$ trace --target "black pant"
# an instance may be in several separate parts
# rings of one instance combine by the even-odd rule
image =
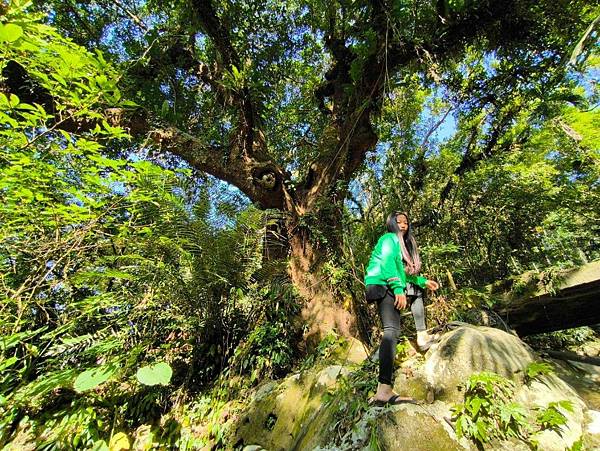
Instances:
[[[401,314],[399,310],[395,308],[395,297],[389,289],[386,294],[378,303],[379,313],[383,328],[383,335],[379,350],[379,383],[393,385],[393,365],[395,356],[397,340],[400,330],[401,318]],[[415,296],[409,296],[407,301],[411,302],[411,308],[415,321],[417,331],[425,330],[425,321],[422,290],[418,290]]]

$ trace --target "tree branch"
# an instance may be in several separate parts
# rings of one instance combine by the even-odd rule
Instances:
[[[394,34],[394,30],[388,26],[388,11],[385,2],[372,0],[369,23],[362,27],[378,32],[375,51],[365,59],[358,77],[350,77],[350,68],[357,55],[345,45],[345,41],[330,32],[324,41],[334,60],[331,68],[326,75],[326,80],[315,92],[320,110],[330,116],[330,134],[334,129],[337,134],[336,139],[322,140],[321,147],[326,150],[313,165],[304,186],[307,191],[321,190],[341,179],[347,182],[363,162],[367,151],[373,149],[377,140],[371,121],[372,116],[380,111],[386,71],[393,72],[399,67],[420,60],[425,51],[434,57],[447,56],[459,51],[470,41],[484,34],[492,25],[497,29],[508,23],[511,34],[509,40],[522,38],[524,31],[514,26],[515,18],[511,11],[512,1],[500,2],[482,2],[482,7],[473,10],[454,21],[443,19],[433,37],[427,44],[400,40]],[[331,109],[325,107],[325,100],[328,96],[332,99],[333,105]]]
[[[419,153],[415,161],[415,169],[413,178],[414,182],[411,187],[413,192],[419,193],[423,188],[428,169],[425,157],[430,138],[437,129],[443,124],[453,108],[449,107],[442,117],[430,128],[424,138],[419,150]]]
[[[191,4],[203,30],[211,39],[223,59],[223,61],[228,68],[233,65],[241,69],[240,59],[231,42],[228,31],[223,25],[218,17],[211,0],[192,0]]]
[[[223,78],[222,70],[230,71],[234,65],[238,70],[242,70],[241,60],[231,41],[228,31],[218,16],[211,0],[192,0],[191,4],[202,29],[211,40],[221,56],[225,65],[224,69],[216,68],[214,72],[219,78]],[[255,106],[256,100],[252,98],[249,87],[245,86],[238,90],[229,90],[230,95],[240,110],[240,135],[243,146],[240,151],[249,157],[257,155],[259,159],[265,158],[266,154],[264,135],[258,131],[258,110]]]
[[[157,122],[150,120],[148,113],[141,109],[108,108],[101,111],[103,117],[111,126],[124,128],[135,138],[146,139],[150,138],[162,151],[167,151],[182,158],[193,167],[206,172],[235,186],[264,208],[283,208],[286,201],[285,181],[289,178],[285,172],[267,158],[258,153],[253,156],[236,152],[239,143],[233,138],[229,146],[224,146],[214,143],[207,143],[172,126],[152,126]],[[82,118],[67,111],[62,111],[62,119],[54,114],[54,100],[48,91],[30,78],[26,70],[17,63],[9,61],[3,71],[5,89],[9,93],[17,94],[23,102],[41,104],[53,117],[47,125],[49,129],[66,131],[76,133],[84,133],[95,128],[102,120]]]
[[[355,90],[357,98],[351,103],[355,106],[370,102],[369,106],[364,113],[366,119],[361,128],[367,133],[373,133],[370,122],[370,116],[379,112],[381,106],[380,101],[383,91],[383,80],[378,76],[386,71],[395,72],[398,67],[407,65],[420,60],[423,52],[427,52],[433,57],[450,56],[462,50],[467,43],[485,35],[490,29],[505,30],[503,38],[506,42],[523,40],[527,35],[528,28],[525,23],[518,23],[521,19],[513,14],[513,0],[501,2],[481,2],[482,7],[472,10],[455,21],[445,18],[440,23],[435,36],[426,44],[398,40],[393,34],[393,30],[380,27],[377,46],[378,52],[370,57],[363,66],[361,76]],[[365,140],[364,145],[351,146],[349,155],[344,155],[346,162],[345,169],[342,174],[344,178],[349,178],[362,163],[366,153],[376,142],[377,138]],[[378,12],[382,10],[381,1],[372,1],[376,21]],[[465,166],[472,166],[470,153],[465,161]],[[485,154],[496,144],[491,140]]]
[[[499,151],[505,151],[510,150],[510,146],[505,146],[497,147],[499,140],[510,125],[511,122],[521,109],[518,107],[513,107],[498,120],[491,133],[484,147],[479,152],[475,153],[476,138],[479,132],[480,123],[474,127],[470,136],[467,148],[460,163],[453,172],[453,176],[460,177],[465,173],[475,168],[480,161],[490,157]],[[450,178],[440,193],[439,205],[441,209],[454,185],[453,177]]]
[[[237,187],[251,199],[259,204],[263,208],[273,208],[282,209],[285,203],[284,183],[288,177],[279,167],[268,161],[258,161],[248,158],[230,158],[231,149],[215,144],[207,143],[172,126],[168,126],[164,128],[154,128],[148,131],[148,135],[161,150],[179,156],[195,168],[208,173]]]

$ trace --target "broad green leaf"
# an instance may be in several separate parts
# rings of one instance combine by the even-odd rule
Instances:
[[[53,73],[52,76],[53,78],[59,82],[62,86],[66,87],[67,85],[67,83],[64,77],[63,77],[57,73]]]
[[[16,120],[1,112],[0,113],[0,124],[7,123],[11,125],[11,127],[16,128],[20,127],[19,126],[19,124]]]
[[[475,417],[478,413],[482,404],[482,399],[477,397],[476,397],[472,399],[471,404],[471,408],[473,417]]]
[[[20,101],[19,97],[16,95],[11,93],[10,96],[9,103],[11,108],[14,108],[19,105]]]
[[[80,393],[93,389],[105,382],[115,373],[118,368],[114,365],[103,365],[101,366],[87,370],[77,376],[73,385],[75,390]]]
[[[131,445],[130,444],[129,438],[124,432],[119,432],[111,437],[108,447],[110,451],[118,451],[129,450]]]
[[[29,41],[25,39],[22,39],[14,44],[15,47],[20,50],[26,52],[35,52],[39,50],[39,46],[34,43]]]
[[[14,24],[9,23],[5,25],[0,24],[0,42],[13,42],[20,38],[23,34],[23,30],[21,26]]]
[[[161,385],[166,385],[169,383],[172,376],[172,369],[166,362],[161,362],[156,364],[143,367],[139,369],[136,374],[136,377],[140,383],[151,386],[160,384]]]
[[[557,404],[565,410],[572,413],[574,411],[573,402],[569,400],[562,400],[557,402]]]
[[[121,102],[121,106],[126,107],[139,107],[139,103],[138,105],[136,102],[128,100],[123,100],[125,101]]]

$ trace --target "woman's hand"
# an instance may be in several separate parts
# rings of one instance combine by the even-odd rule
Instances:
[[[425,282],[426,288],[427,288],[432,291],[436,291],[439,287],[439,284],[435,281],[431,280],[427,280],[426,284]]]
[[[401,310],[405,308],[406,308],[407,304],[406,294],[396,294],[395,297],[395,302],[394,304],[396,309]]]

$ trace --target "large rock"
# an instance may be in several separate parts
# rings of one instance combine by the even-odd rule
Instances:
[[[323,396],[335,386],[340,377],[348,374],[354,365],[360,364],[367,356],[366,348],[356,339],[347,338],[344,343],[333,350],[326,363],[321,363],[298,374],[293,375],[279,382],[268,382],[259,387],[252,402],[241,419],[235,433],[234,443],[238,446],[258,445],[270,450],[313,449],[330,438],[322,434],[325,426],[331,423],[332,413],[323,402]]]
[[[586,405],[574,390],[566,383],[555,375],[551,374],[540,377],[528,384],[522,385],[515,394],[515,400],[519,403],[531,409],[547,407],[552,402],[557,402],[563,400],[571,401],[573,408],[573,412],[563,411],[567,419],[567,424],[560,433],[547,430],[536,436],[536,438],[540,444],[540,448],[549,451],[570,449],[573,444],[581,437],[584,431]]]
[[[317,372],[309,371],[289,377],[278,384],[274,385],[270,383],[261,388],[243,417],[237,429],[235,441],[236,445],[259,445],[272,451],[298,449],[298,442],[307,441],[305,437],[310,437],[309,444],[311,449],[318,445],[321,437],[317,434],[310,434],[314,420],[323,409],[322,397],[335,382],[338,377],[348,373],[348,369],[339,365],[330,365]]]
[[[474,444],[465,438],[458,440],[450,421],[452,405],[464,401],[464,394],[459,388],[474,372],[491,371],[513,380],[515,384],[513,400],[529,410],[531,418],[535,417],[536,409],[545,407],[552,402],[567,400],[573,404],[573,412],[566,412],[567,424],[560,433],[546,431],[536,436],[540,449],[551,451],[568,449],[584,435],[586,446],[594,447],[598,442],[595,429],[600,429],[600,414],[589,410],[575,391],[555,374],[538,377],[526,384],[523,376],[528,365],[538,359],[537,355],[517,337],[494,328],[467,326],[450,332],[423,357],[419,355],[409,355],[397,368],[394,388],[401,394],[429,401],[419,405],[401,405],[348,411],[347,417],[340,419],[348,405],[348,386],[340,397],[336,393],[340,378],[355,368],[351,362],[360,363],[367,355],[361,344],[351,340],[330,354],[327,362],[321,362],[281,381],[268,382],[257,389],[249,406],[238,419],[230,446],[237,448],[279,450],[367,450],[376,444],[383,450],[407,449],[427,451],[448,450],[476,450]],[[530,448],[525,442],[512,441],[490,443],[485,449],[526,451]],[[341,438],[339,424],[354,424]],[[436,401],[430,398],[435,393]]]
[[[403,405],[386,409],[376,421],[377,429],[378,444],[382,450],[396,450],[429,451],[437,450],[452,451],[459,451],[475,449],[466,439],[458,440],[452,428],[443,418],[448,414],[446,404],[439,402],[429,405]]]
[[[574,388],[578,394],[586,403],[589,409],[600,411],[600,367],[584,363],[552,359],[556,374]]]
[[[567,419],[567,424],[560,433],[547,430],[536,436],[540,444],[540,449],[551,451],[568,449],[581,437],[584,431],[586,405],[576,392],[565,382],[554,374],[545,375],[537,378],[527,384],[523,383],[526,367],[537,359],[535,353],[517,337],[500,330],[486,327],[465,326],[447,333],[439,343],[429,351],[425,367],[425,376],[429,385],[435,388],[436,397],[450,403],[460,402],[465,398],[459,387],[474,373],[485,371],[494,372],[514,381],[516,386],[514,400],[528,409],[533,415],[538,408],[545,408],[552,402],[567,400],[573,404],[573,412],[563,412]]]
[[[428,352],[425,368],[425,372],[428,383],[436,390],[436,399],[454,402],[463,401],[463,394],[459,389],[460,385],[468,379],[474,372],[491,371],[512,380],[521,379],[525,368],[537,358],[532,350],[517,337],[495,328],[485,327],[465,326],[445,334],[439,343]]]

